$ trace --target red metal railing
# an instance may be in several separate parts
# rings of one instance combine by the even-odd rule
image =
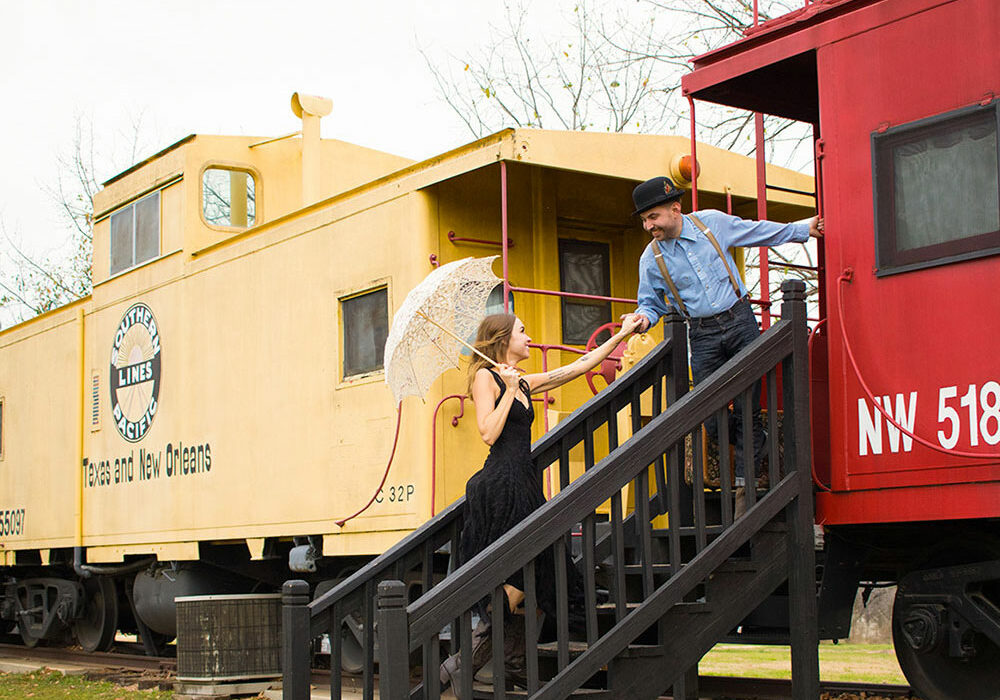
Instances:
[[[459,237],[454,230],[448,232],[447,237],[452,243],[463,242],[501,247],[504,243],[501,241],[494,241],[490,240],[464,237]],[[515,243],[513,239],[508,239],[507,243],[507,247],[510,248],[514,247]]]
[[[509,312],[511,292],[635,305],[635,299],[515,286],[510,283],[508,250],[515,244],[509,235],[507,162],[500,160],[501,187],[501,241],[460,237],[452,230],[447,234],[448,240],[454,243],[462,242],[486,245],[498,245],[501,249],[504,312]],[[763,115],[755,113],[755,123],[758,219],[767,219],[767,189],[817,196],[817,212],[821,214],[820,199],[815,193],[802,192],[777,186],[769,186],[766,182]],[[761,324],[764,329],[770,327],[772,319],[769,283],[769,261],[766,248],[761,248],[759,254],[761,297],[749,300],[760,309]],[[695,101],[689,94],[690,122],[690,149],[692,162],[691,183],[692,211],[698,211],[698,178]],[[528,346],[542,350],[542,372],[548,371],[548,350],[558,350],[583,354],[584,350],[566,345],[532,343]],[[463,398],[462,409],[464,413],[464,397],[454,395],[444,398],[435,410],[431,429],[434,433],[432,464],[432,493],[436,466],[436,417],[442,402],[454,398]],[[817,271],[821,278],[823,267],[822,246],[820,246],[819,264],[815,267],[785,263],[772,263],[789,268]],[[822,157],[822,142],[818,140],[816,154],[816,184],[818,193],[820,186],[820,161]],[[731,191],[727,188],[726,193],[727,213],[732,214],[733,204]],[[555,401],[546,391],[541,400],[546,407]],[[549,430],[548,415],[546,410],[542,418],[545,431]],[[821,293],[820,318],[825,318],[825,304]],[[754,1],[754,27],[758,24],[757,0]],[[438,266],[437,255],[431,255],[431,265]],[[551,483],[546,483],[547,496],[551,496]],[[436,504],[432,494],[432,515]],[[452,422],[456,426],[459,415]]]

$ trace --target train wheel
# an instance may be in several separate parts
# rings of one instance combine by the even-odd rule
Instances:
[[[19,624],[18,628],[24,647],[33,648],[37,646],[41,640],[40,638],[34,636],[23,626]]]
[[[341,627],[341,669],[346,673],[357,675],[363,672],[365,655],[360,639],[361,629],[360,622],[352,615],[345,619]]]
[[[113,644],[118,622],[118,598],[114,581],[106,577],[84,579],[83,585],[86,598],[83,616],[73,623],[73,631],[82,648],[87,652],[108,651]]]
[[[976,654],[965,658],[953,657],[948,654],[947,644],[936,638],[935,622],[930,619],[922,620],[919,612],[913,613],[907,604],[907,596],[897,593],[893,609],[892,631],[894,647],[900,667],[909,683],[923,700],[997,700],[1000,686],[1000,647],[978,632],[973,632],[971,641]],[[947,630],[942,630],[943,635],[947,635]],[[909,633],[903,630],[908,626]]]

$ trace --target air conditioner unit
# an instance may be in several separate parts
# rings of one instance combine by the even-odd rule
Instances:
[[[281,594],[249,594],[245,595],[210,595],[177,597],[175,601],[177,618],[177,681],[229,681],[281,677]]]

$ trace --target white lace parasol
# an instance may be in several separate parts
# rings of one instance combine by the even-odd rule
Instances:
[[[433,271],[411,291],[395,314],[385,346],[384,358],[385,380],[398,402],[407,395],[424,396],[433,381],[447,369],[460,367],[460,359],[463,347],[467,347],[461,339],[472,338],[485,314],[488,296],[501,281],[492,271],[492,265],[498,256],[485,258],[468,258],[445,264]]]

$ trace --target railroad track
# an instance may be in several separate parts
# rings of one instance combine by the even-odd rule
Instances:
[[[82,666],[105,667],[118,667],[136,670],[155,670],[176,673],[176,659],[171,657],[149,657],[141,653],[142,645],[116,644],[120,651],[87,653],[77,648],[55,647],[41,647],[29,648],[22,645],[0,644],[0,657],[11,659],[22,659],[49,662],[62,662]]]
[[[712,676],[699,676],[699,693],[702,698],[725,698],[735,700],[786,700],[792,698],[791,681],[783,679],[770,679]],[[820,690],[829,700],[861,698],[872,700],[883,698],[919,700],[913,693],[909,686],[899,685],[825,681],[821,681]]]
[[[136,683],[172,689],[176,674],[176,659],[169,657],[151,657],[141,654],[141,645],[119,645],[120,651],[101,653],[89,653],[73,648],[45,647],[30,648],[13,644],[0,644],[0,658],[37,662],[43,665],[71,664],[75,666],[92,667],[94,671],[91,676],[127,684]],[[791,682],[787,680],[713,676],[700,676],[699,681],[700,696],[704,699],[711,698],[738,700],[786,700],[791,698]],[[866,697],[871,700],[876,698],[918,700],[908,686],[825,681],[821,683],[821,692],[830,700]],[[329,670],[314,669],[312,679],[313,685],[330,686]],[[345,688],[350,688],[357,677],[345,675]]]

